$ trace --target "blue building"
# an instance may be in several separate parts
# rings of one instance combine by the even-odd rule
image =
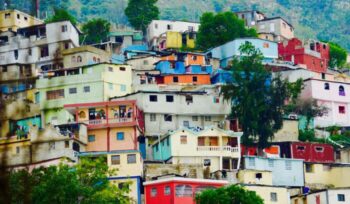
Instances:
[[[291,187],[304,186],[304,173],[303,160],[299,159],[275,158],[266,158],[260,157],[244,156],[244,165],[245,169],[248,169],[264,171],[272,171],[272,184],[279,186],[289,186]]]
[[[232,83],[233,81],[233,75],[231,71],[220,69],[218,69],[212,74],[211,79],[211,83],[214,84],[225,84]]]
[[[163,61],[163,60],[156,63],[156,70],[158,70],[162,73],[160,74],[185,74],[186,70],[184,62],[180,61]]]
[[[232,41],[228,42],[223,45],[216,47],[212,49],[207,52],[207,55],[220,60],[220,67],[224,68],[230,65],[230,63],[234,57],[238,57],[242,55],[241,54],[239,50],[240,46],[246,43],[246,42],[250,42],[254,47],[260,50],[264,58],[262,63],[269,63],[273,61],[278,58],[278,44],[275,42],[267,40],[265,40],[257,38],[239,38],[241,39],[236,39]]]

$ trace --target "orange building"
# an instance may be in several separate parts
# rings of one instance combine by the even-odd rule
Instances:
[[[144,125],[143,114],[136,105],[136,101],[132,100],[126,101],[116,101],[92,103],[70,104],[64,106],[69,112],[75,115],[75,119],[77,123],[84,123],[88,125],[88,143],[85,151],[104,151],[127,150],[135,150],[140,149],[143,144],[138,144],[139,136],[141,136],[144,131]]]
[[[206,85],[211,84],[210,75],[208,74],[172,74],[174,75],[169,75],[157,76],[156,78],[157,84],[164,84],[168,85],[173,84],[177,84],[181,85],[185,84],[204,85]]]

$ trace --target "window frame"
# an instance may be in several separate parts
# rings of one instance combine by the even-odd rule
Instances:
[[[96,136],[94,135],[88,135],[88,142],[95,142],[96,140]],[[93,138],[93,139],[92,140],[92,138]]]
[[[111,165],[120,165],[121,161],[120,160],[120,155],[111,155]],[[118,158],[118,160],[114,159],[112,158]],[[119,161],[117,163],[113,163],[116,161]]]
[[[116,136],[117,141],[124,141],[125,139],[125,133],[123,132],[118,132],[117,131]]]
[[[127,154],[127,164],[136,164],[137,162],[136,154]],[[134,157],[133,159],[132,157],[133,157]],[[131,161],[131,157],[132,159]]]

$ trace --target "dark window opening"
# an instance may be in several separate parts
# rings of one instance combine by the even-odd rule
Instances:
[[[166,95],[166,102],[173,102],[174,100],[174,96],[172,95]]]
[[[153,102],[157,102],[157,95],[150,95],[149,98],[150,101]]]

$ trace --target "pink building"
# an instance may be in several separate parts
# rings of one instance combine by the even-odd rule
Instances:
[[[328,108],[328,113],[322,117],[318,117],[314,119],[314,126],[325,127],[333,125],[344,126],[350,126],[350,113],[349,115],[350,107],[350,83],[344,82],[331,81],[316,79],[308,79],[304,81],[305,87],[301,93],[301,97],[305,99],[313,99],[317,100],[318,104],[324,106]]]

